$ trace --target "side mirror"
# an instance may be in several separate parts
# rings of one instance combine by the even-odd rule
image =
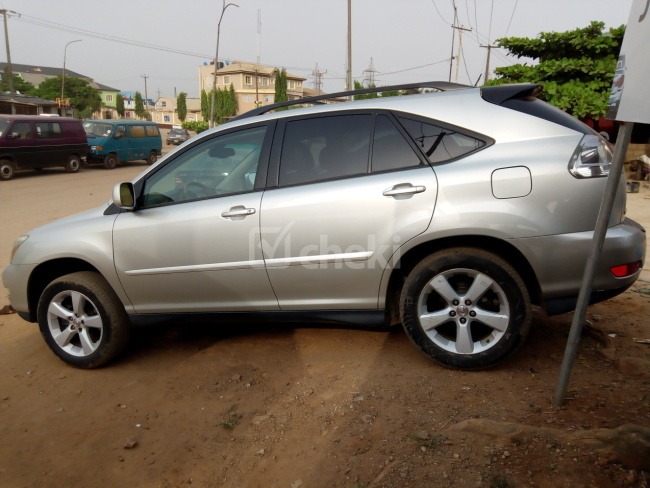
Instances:
[[[127,182],[123,183],[116,184],[113,190],[112,197],[113,202],[118,208],[126,210],[135,210],[135,196],[134,192],[133,183]]]

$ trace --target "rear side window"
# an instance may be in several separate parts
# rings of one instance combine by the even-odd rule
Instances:
[[[141,125],[134,125],[129,127],[130,133],[130,137],[133,138],[140,138],[145,137],[145,127]]]
[[[373,121],[373,115],[352,115],[312,118],[288,122],[286,126],[280,164],[279,184],[283,186],[363,174],[367,174]]]
[[[36,136],[38,138],[52,138],[61,137],[62,133],[60,123],[40,122],[35,122]]]
[[[376,120],[374,135],[371,166],[373,172],[378,172],[402,169],[420,165],[422,162],[416,153],[387,115],[377,115]]]
[[[159,131],[157,127],[152,125],[147,125],[145,128],[147,138],[148,137],[154,137],[159,135]]]
[[[429,122],[402,117],[398,117],[400,122],[431,163],[438,163],[458,158],[480,149],[486,145],[484,141],[455,131],[449,128],[435,125]]]
[[[29,122],[15,122],[10,130],[12,137],[16,139],[31,139],[31,130]]]

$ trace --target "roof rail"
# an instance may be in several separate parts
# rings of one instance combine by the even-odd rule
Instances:
[[[238,120],[264,114],[279,108],[305,104],[323,104],[325,100],[337,98],[399,90],[428,89],[439,91],[446,91],[470,88],[473,86],[449,82],[441,81],[431,81],[427,82],[423,82],[395,85],[370,88],[332,93],[280,102],[260,107],[251,110],[229,120]]]

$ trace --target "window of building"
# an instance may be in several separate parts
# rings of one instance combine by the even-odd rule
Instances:
[[[166,108],[166,101],[161,101],[161,106],[162,108]]]
[[[262,86],[267,86],[271,83],[270,82],[269,78],[265,77],[263,77],[261,78]]]
[[[254,100],[254,96],[251,94],[244,94],[243,97],[243,101],[246,102],[253,102]]]
[[[248,85],[252,85],[252,76],[248,75],[245,75],[244,79],[244,83]]]
[[[108,102],[112,102],[113,100],[113,95],[107,94],[106,97],[106,101]]]
[[[291,89],[295,89],[295,85],[296,85],[295,81],[291,80],[288,80],[288,88]]]
[[[224,78],[224,85],[227,85],[231,83],[231,79],[230,75],[225,75]]]
[[[264,95],[264,102],[273,102],[273,96],[271,95]]]

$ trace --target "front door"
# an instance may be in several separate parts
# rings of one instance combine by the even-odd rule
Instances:
[[[218,134],[189,147],[156,171],[146,176],[136,211],[119,214],[114,227],[115,263],[120,279],[136,313],[206,312],[242,310],[277,310],[278,304],[267,276],[259,243],[259,219],[264,177],[262,173],[266,162],[267,126],[262,125]]]

